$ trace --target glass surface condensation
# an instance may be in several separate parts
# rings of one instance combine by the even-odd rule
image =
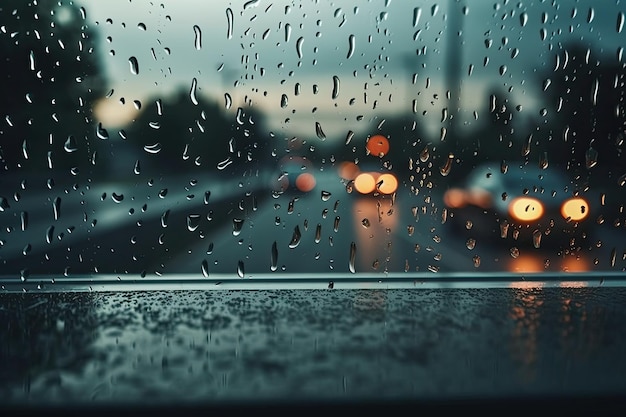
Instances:
[[[0,275],[3,286],[34,284],[53,288],[55,282],[107,277],[120,282],[193,280],[197,282],[269,282],[318,280],[332,288],[333,282],[396,279],[412,281],[465,276],[547,277],[576,281],[575,274],[621,275],[626,267],[625,225],[626,175],[624,152],[626,134],[624,32],[625,3],[618,0],[418,1],[381,0],[350,3],[324,0],[284,1],[38,1],[4,0],[0,6],[1,83],[0,140]]]

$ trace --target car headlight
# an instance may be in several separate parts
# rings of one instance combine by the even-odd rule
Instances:
[[[562,217],[568,221],[580,221],[585,219],[589,214],[589,206],[586,200],[580,197],[576,197],[566,200],[561,206],[561,213]]]
[[[544,210],[543,204],[538,199],[522,196],[524,197],[518,197],[512,200],[508,207],[510,216],[518,221],[525,222],[530,222],[538,220],[543,216]]]

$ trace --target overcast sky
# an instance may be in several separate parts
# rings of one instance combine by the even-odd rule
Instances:
[[[521,104],[528,115],[535,115],[543,100],[535,77],[555,67],[555,55],[563,44],[576,39],[609,59],[617,60],[618,48],[624,45],[624,31],[618,33],[619,22],[626,10],[626,4],[617,0],[545,1],[465,0],[421,1],[379,0],[354,2],[317,0],[289,1],[206,1],[202,0],[141,2],[125,0],[110,0],[105,2],[83,2],[89,25],[100,32],[100,55],[108,76],[109,87],[116,90],[110,101],[125,97],[128,102],[166,94],[179,88],[189,89],[196,77],[198,94],[211,96],[224,103],[225,92],[232,96],[235,109],[245,98],[271,115],[273,129],[286,135],[301,134],[315,136],[314,120],[320,120],[327,135],[343,135],[349,128],[356,131],[370,125],[372,118],[412,111],[415,99],[417,113],[434,132],[439,130],[447,85],[445,77],[452,41],[457,43],[452,52],[458,56],[463,113],[457,116],[471,125],[485,108],[488,88],[494,85],[513,90],[514,104]],[[132,74],[129,57],[136,57],[140,73]],[[332,97],[334,75],[338,78],[340,88],[336,98]],[[232,11],[232,28],[229,37],[228,10]],[[132,108],[128,105],[120,114],[132,115]],[[353,53],[348,58],[351,37],[354,41]],[[281,108],[281,98],[284,93],[289,101]],[[299,96],[294,95],[297,82],[302,88]],[[452,27],[456,19],[461,26]]]

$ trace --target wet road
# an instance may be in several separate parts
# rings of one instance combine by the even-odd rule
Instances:
[[[594,240],[577,250],[562,250],[549,247],[537,249],[528,244],[492,239],[476,239],[474,245],[468,245],[468,231],[453,227],[444,212],[440,190],[423,188],[417,194],[402,184],[394,199],[390,196],[373,197],[349,191],[333,169],[316,173],[317,187],[309,193],[293,191],[273,195],[269,187],[271,175],[254,174],[230,179],[211,176],[197,178],[171,177],[132,183],[108,183],[22,190],[17,199],[6,187],[4,211],[0,213],[3,229],[0,257],[5,277],[26,278],[31,274],[56,274],[61,275],[109,273],[160,276],[166,274],[193,274],[199,277],[221,274],[251,278],[263,273],[293,279],[294,274],[356,274],[478,272],[559,272],[618,271],[624,268],[622,231],[607,225],[595,231],[602,237],[600,245]]]

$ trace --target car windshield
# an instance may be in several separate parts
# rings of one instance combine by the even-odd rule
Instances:
[[[328,286],[352,282],[413,283],[462,276],[576,280],[577,273],[597,274],[600,279],[622,274],[626,265],[624,204],[626,200],[625,134],[624,7],[619,1],[439,1],[372,1],[349,4],[331,1],[211,1],[108,2],[3,0],[0,11],[2,105],[0,124],[0,278],[4,289],[106,282],[189,282],[255,287],[289,282]]]

